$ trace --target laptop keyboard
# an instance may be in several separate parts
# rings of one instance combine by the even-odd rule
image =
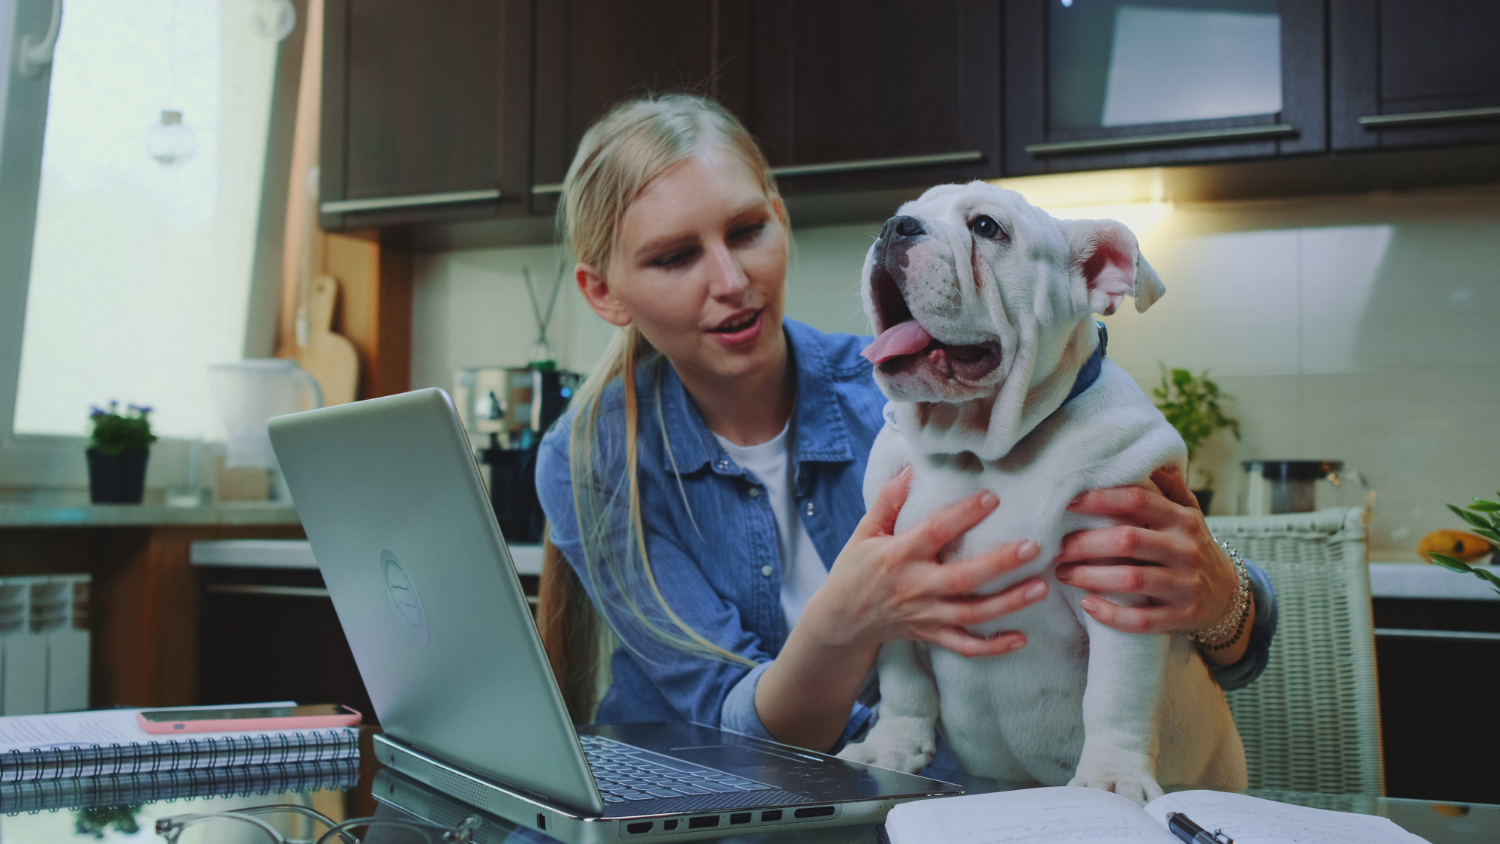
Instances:
[[[613,740],[592,735],[580,735],[582,748],[605,803],[618,803],[721,793],[774,790],[774,786],[654,753]]]

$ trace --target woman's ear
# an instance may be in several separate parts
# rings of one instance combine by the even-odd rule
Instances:
[[[580,262],[575,266],[575,276],[579,289],[590,306],[602,319],[616,326],[623,327],[631,323],[632,319],[612,293],[603,274],[591,265]]]

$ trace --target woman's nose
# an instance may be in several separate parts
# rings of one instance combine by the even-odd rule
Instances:
[[[710,293],[717,298],[726,298],[738,296],[748,287],[748,278],[732,252],[727,245],[721,243],[708,250],[707,270],[710,274]]]

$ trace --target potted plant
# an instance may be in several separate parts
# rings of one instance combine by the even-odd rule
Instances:
[[[1197,376],[1185,369],[1168,369],[1162,364],[1162,384],[1151,391],[1158,400],[1156,404],[1168,421],[1183,438],[1187,449],[1189,475],[1187,479],[1205,514],[1209,512],[1212,495],[1212,473],[1200,469],[1201,484],[1193,484],[1193,460],[1202,444],[1220,431],[1227,429],[1240,440],[1239,422],[1225,415],[1219,401],[1231,398],[1228,394],[1221,392],[1217,384],[1209,378],[1207,370]]]
[[[1500,548],[1500,502],[1477,498],[1466,508],[1460,508],[1450,504],[1446,506],[1468,524],[1472,531]],[[1496,592],[1500,592],[1500,577],[1486,567],[1476,567],[1451,555],[1439,553],[1429,553],[1432,561],[1450,570],[1472,574],[1489,584]]]
[[[90,414],[93,426],[87,453],[91,500],[95,503],[140,503],[143,497],[146,467],[151,444],[158,439],[152,432],[148,416],[152,408],[129,404],[124,414],[119,411],[117,402],[111,401],[107,410],[95,406]]]

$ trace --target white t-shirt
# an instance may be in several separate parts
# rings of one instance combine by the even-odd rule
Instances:
[[[790,422],[773,440],[750,446],[738,446],[714,434],[731,458],[764,485],[764,492],[778,528],[782,565],[781,602],[789,631],[796,623],[814,592],[827,579],[827,571],[802,522],[792,494],[794,471],[788,447]]]

